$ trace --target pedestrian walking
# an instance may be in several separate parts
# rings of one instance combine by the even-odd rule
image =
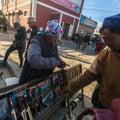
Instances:
[[[12,44],[7,50],[5,54],[4,60],[3,61],[0,65],[5,65],[7,62],[7,60],[9,56],[11,53],[12,52],[15,50],[19,50],[18,51],[20,62],[19,67],[21,68],[23,64],[23,54],[25,50],[25,46],[26,34],[26,29],[23,25],[22,27],[19,22],[15,22],[14,25],[15,31],[16,29],[15,39]]]
[[[79,50],[82,42],[82,38],[78,33],[74,33],[71,38],[71,39],[74,43],[75,41],[76,47],[76,48],[74,49]]]
[[[82,46],[83,44],[82,50],[83,50],[89,45],[90,37],[90,33],[86,33],[88,34],[83,38]]]

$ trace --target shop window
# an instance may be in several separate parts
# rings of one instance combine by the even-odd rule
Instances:
[[[28,15],[28,11],[24,11],[24,16],[27,16]]]

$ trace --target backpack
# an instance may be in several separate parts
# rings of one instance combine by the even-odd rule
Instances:
[[[111,109],[100,109],[93,107],[94,108],[89,108],[85,110],[81,113],[80,114],[77,119],[78,120],[86,120],[83,118],[87,115],[91,115],[92,117],[92,119],[90,120],[120,120],[120,98],[117,98],[113,100],[111,104]]]

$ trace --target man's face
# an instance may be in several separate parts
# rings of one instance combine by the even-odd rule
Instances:
[[[120,34],[112,33],[110,31],[107,27],[106,29],[103,30],[105,31],[103,31],[101,36],[103,39],[105,43],[105,45],[106,45],[111,48],[111,49],[116,51],[120,49]]]
[[[31,29],[35,24],[35,22],[31,22],[29,23],[28,24]]]
[[[15,30],[19,30],[19,27],[14,27]]]

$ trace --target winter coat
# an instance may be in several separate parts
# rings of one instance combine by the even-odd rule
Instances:
[[[118,73],[120,70],[120,53],[117,53],[113,51],[109,48],[105,48],[107,49],[103,49],[98,55],[94,61],[91,65],[89,69],[88,69],[80,76],[79,80],[75,81],[71,83],[70,87],[72,91],[76,91],[85,86],[91,83],[99,78],[99,76],[102,76],[102,81],[99,93],[99,100],[104,107],[106,108],[110,108],[111,104],[111,101],[116,98],[120,98],[120,74]]]

